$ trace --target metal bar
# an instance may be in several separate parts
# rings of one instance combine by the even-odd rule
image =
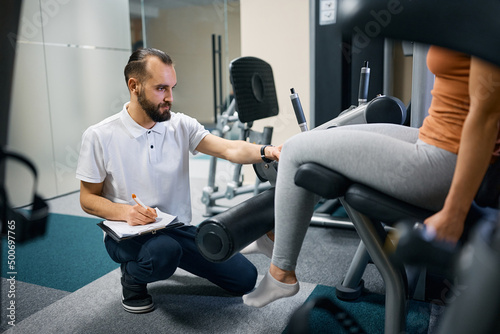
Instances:
[[[217,123],[218,115],[217,111],[218,107],[217,98],[217,87],[216,66],[216,47],[215,34],[212,34],[212,55],[213,75],[213,83],[214,103],[214,123]]]
[[[141,0],[141,19],[142,31],[143,47],[145,48],[147,47],[147,43],[146,26],[145,9],[144,0]]]
[[[378,233],[370,219],[361,213],[355,210],[342,198],[340,200],[346,211],[351,219],[373,262],[379,271],[384,281],[386,289],[385,306],[385,334],[396,334],[401,333],[405,330],[406,320],[406,301],[405,286],[402,275],[394,266],[391,262],[388,256],[384,251],[379,239]]]
[[[391,96],[393,95],[393,75],[394,71],[393,66],[394,59],[393,55],[394,45],[394,41],[386,38],[384,41],[384,49],[383,72],[383,94]]]
[[[429,48],[429,45],[418,43],[414,43],[413,60],[412,90],[411,99],[411,116],[410,125],[417,128],[421,126],[425,117],[428,115],[428,110],[430,106],[432,98],[430,92],[432,89],[434,81],[434,76],[427,67],[426,62],[427,53]]]
[[[221,109],[220,111],[222,112],[223,99],[223,95],[222,76],[222,52],[221,39],[221,35],[219,35],[218,38],[218,61],[219,69],[218,67],[219,73],[219,108]]]

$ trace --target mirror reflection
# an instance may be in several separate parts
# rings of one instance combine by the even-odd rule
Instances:
[[[207,125],[214,124],[216,120],[216,113],[220,113],[230,94],[230,87],[228,70],[229,62],[240,55],[240,6],[239,1],[229,0],[215,0],[211,1],[201,0],[179,1],[143,0],[130,0],[131,49],[135,49],[146,46],[164,50],[174,59],[178,79],[178,83],[175,93],[174,108],[176,112],[186,113]]]

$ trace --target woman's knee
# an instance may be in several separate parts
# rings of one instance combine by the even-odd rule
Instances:
[[[300,136],[300,133],[299,135],[293,136],[287,139],[283,145],[282,149],[282,153],[286,153],[286,155],[291,155],[295,154],[298,150],[300,150],[302,139],[303,141],[303,136]]]

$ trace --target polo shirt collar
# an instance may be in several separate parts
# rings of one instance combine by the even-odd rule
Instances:
[[[122,109],[120,117],[123,123],[126,128],[135,139],[143,135],[148,131],[152,131],[159,134],[165,134],[165,126],[158,122],[151,129],[147,129],[141,126],[133,120],[127,110],[127,107],[130,102],[127,102]]]

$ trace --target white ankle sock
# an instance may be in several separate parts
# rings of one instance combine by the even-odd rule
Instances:
[[[274,246],[274,242],[265,234],[241,250],[240,253],[245,254],[251,254],[258,253],[266,255],[268,258],[272,258],[272,255]]]
[[[299,282],[292,284],[288,284],[280,282],[273,277],[269,272],[267,272],[257,288],[249,294],[243,296],[243,300],[246,305],[256,307],[262,307],[278,299],[295,295],[299,290]]]

